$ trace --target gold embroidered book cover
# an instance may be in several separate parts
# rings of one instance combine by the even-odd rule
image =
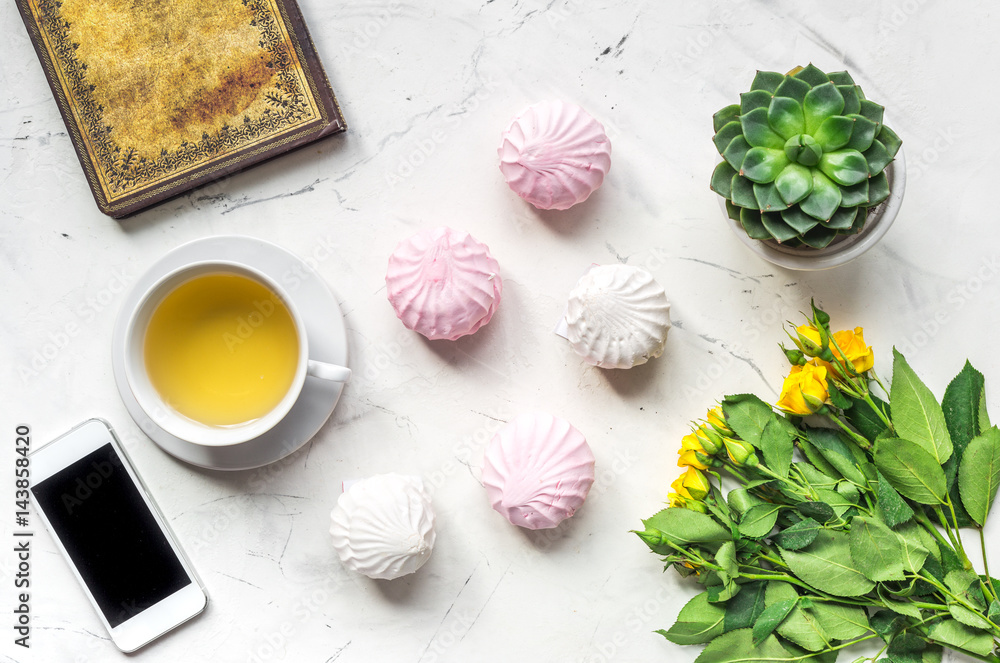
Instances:
[[[295,0],[18,0],[19,8],[101,211],[121,218],[165,199],[347,128]]]

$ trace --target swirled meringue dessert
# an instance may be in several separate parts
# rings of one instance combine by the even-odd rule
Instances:
[[[611,144],[602,124],[577,105],[558,101],[534,104],[517,115],[503,133],[498,153],[500,158],[500,168],[509,187],[522,198],[541,210],[564,210],[586,200],[602,183],[610,167]]]
[[[421,478],[390,473],[376,476],[356,482],[343,492],[331,514],[331,532],[334,547],[346,568],[374,579],[390,580],[415,572],[429,560],[436,538],[435,519],[430,497]]]
[[[583,435],[566,420],[541,412],[520,414],[498,431],[486,449],[483,480],[492,507],[513,524],[532,530],[553,528],[574,514],[583,503],[595,479],[595,458]]]
[[[662,355],[670,325],[670,305],[663,289],[646,269],[622,264],[595,266],[580,279],[570,294],[566,310],[567,337],[573,348],[587,363],[604,368],[630,368]]]
[[[389,258],[386,280],[388,298],[399,318],[405,326],[432,340],[444,339],[453,340],[475,332],[492,318],[501,299],[502,283],[497,262],[490,253],[488,247],[465,232],[444,227],[419,232],[399,244]]]

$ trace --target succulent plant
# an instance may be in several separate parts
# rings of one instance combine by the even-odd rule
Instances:
[[[889,197],[889,183],[884,170],[900,149],[901,139],[883,123],[884,107],[866,99],[847,71],[826,73],[811,65],[784,73],[758,71],[749,91],[741,94],[741,103],[724,108],[714,115],[714,142],[724,160],[714,171],[710,187],[725,199],[729,216],[740,223],[751,239],[776,241],[788,245],[824,248],[838,235],[860,232],[870,209]]]

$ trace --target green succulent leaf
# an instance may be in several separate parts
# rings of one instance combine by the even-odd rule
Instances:
[[[803,109],[806,122],[806,132],[811,135],[815,134],[824,120],[831,116],[842,114],[846,102],[834,83],[829,82],[815,87],[807,93],[803,105]]]
[[[882,142],[891,156],[894,158],[901,146],[902,141],[894,131],[887,126],[883,125],[878,137],[880,142]]]
[[[811,172],[807,167],[797,164],[789,164],[784,167],[775,180],[775,184],[784,202],[790,206],[801,201],[811,193],[813,185]]]
[[[732,178],[737,175],[737,171],[730,166],[727,162],[723,161],[718,164],[713,172],[710,186],[713,191],[728,199],[732,197]]]
[[[773,94],[777,88],[784,79],[784,75],[777,72],[765,71],[758,70],[751,86],[751,90],[765,90]]]
[[[742,176],[737,173],[732,179],[730,188],[731,192],[731,199],[734,205],[743,208],[749,208],[757,210],[757,202],[753,190],[753,183],[747,178]]]
[[[803,111],[799,102],[792,98],[776,96],[771,101],[767,113],[768,121],[772,129],[784,138],[788,139],[805,132],[805,121]]]
[[[763,212],[779,212],[789,207],[784,201],[773,182],[767,183],[754,183],[754,193],[759,205],[759,209]]]
[[[741,209],[739,221],[747,234],[751,239],[766,240],[771,239],[771,235],[763,225],[761,214],[758,210],[746,208]]]
[[[850,139],[846,146],[848,148],[863,152],[871,146],[877,132],[879,125],[862,115],[855,113],[847,116],[855,121]]]
[[[885,171],[868,179],[868,206],[872,207],[879,204],[887,199],[890,194],[890,189]]]
[[[792,76],[807,83],[812,87],[816,87],[827,83],[831,80],[829,76],[821,70],[810,63]]]
[[[851,558],[850,545],[847,533],[822,530],[812,544],[799,551],[781,550],[781,556],[796,576],[813,587],[833,595],[849,597],[865,595],[876,586],[856,569]]]
[[[808,246],[818,249],[827,247],[839,233],[835,230],[827,228],[820,224],[800,237],[801,241]]]
[[[793,206],[786,210],[781,212],[783,220],[800,234],[804,234],[816,226],[820,221],[804,213],[798,206]]]
[[[736,120],[728,123],[721,128],[713,137],[713,141],[717,148],[720,154],[723,154],[732,141],[743,133],[741,122]]]
[[[733,204],[731,200],[727,199],[725,202],[726,211],[729,218],[735,221],[740,222],[740,208]]]
[[[823,154],[819,164],[819,169],[828,177],[838,184],[845,186],[855,185],[869,177],[869,162],[865,160],[867,155],[863,155],[855,150],[844,149],[833,152],[827,152]]]
[[[854,85],[846,85],[838,84],[838,88],[845,100],[845,107],[842,115],[848,116],[859,112],[861,98],[858,93],[858,88]]]
[[[822,221],[828,221],[840,205],[842,200],[842,195],[839,187],[818,169],[814,169],[812,173],[813,181],[813,189],[809,196],[800,203],[801,209],[806,213]]]
[[[741,168],[747,153],[751,148],[745,137],[741,135],[734,138],[724,151],[722,155],[725,159],[734,169],[738,170]]]
[[[884,111],[884,107],[867,99],[861,101],[861,106],[859,113],[870,120],[874,122],[881,128],[883,121]],[[875,136],[878,137],[878,129]]]
[[[827,73],[828,78],[839,86],[842,85],[856,86],[855,82],[851,76],[847,71],[836,71]]]
[[[859,211],[859,207],[848,207],[842,206],[834,213],[829,222],[825,224],[827,228],[842,231],[850,230],[853,226],[856,218]]]
[[[892,157],[885,146],[876,138],[870,147],[863,154],[867,164],[867,168],[870,174],[874,176],[882,172],[888,164],[892,161]]]
[[[849,141],[853,130],[854,120],[842,115],[837,115],[829,117],[823,121],[816,132],[813,136],[823,149],[825,153],[833,152],[845,146]]]
[[[789,162],[784,150],[761,147],[753,147],[747,152],[739,173],[756,183],[763,184],[773,182]],[[762,205],[761,209],[765,209]]]
[[[780,243],[784,243],[796,238],[799,234],[798,232],[786,224],[779,213],[762,213],[761,217],[763,225],[774,239]]]
[[[746,114],[758,108],[767,108],[772,98],[772,94],[765,90],[756,90],[743,93],[739,96],[741,97],[740,112],[741,116]]]
[[[713,115],[713,123],[714,131],[717,132],[728,123],[739,120],[740,110],[740,106],[735,104],[724,107]]]
[[[800,79],[790,76],[786,76],[775,92],[775,97],[785,97],[796,101],[801,105],[804,100],[806,95],[812,88],[810,84]]]
[[[850,231],[843,234],[852,234],[859,233],[863,228],[868,216],[869,209],[861,206],[860,210]]]
[[[757,108],[741,117],[742,132],[751,146],[783,150],[785,140],[770,127],[768,120],[768,108]]]
[[[845,207],[867,206],[869,199],[869,183],[870,179],[866,179],[852,186],[841,187],[842,198],[841,205]]]

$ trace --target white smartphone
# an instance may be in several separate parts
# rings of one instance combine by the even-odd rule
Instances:
[[[205,610],[208,595],[108,423],[93,418],[30,454],[32,501],[118,648],[130,653]]]

